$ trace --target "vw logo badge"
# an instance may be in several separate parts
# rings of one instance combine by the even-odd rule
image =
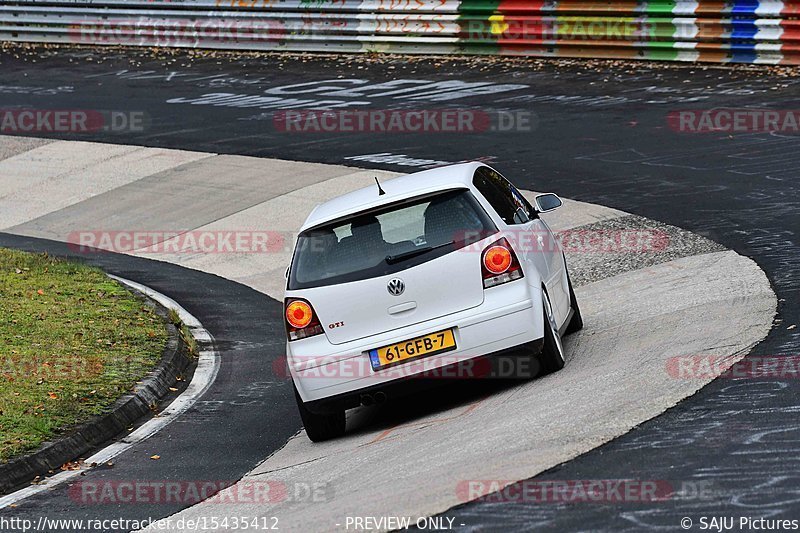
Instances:
[[[405,289],[405,285],[403,281],[399,278],[395,278],[390,280],[387,286],[387,290],[391,295],[398,296],[402,294]]]

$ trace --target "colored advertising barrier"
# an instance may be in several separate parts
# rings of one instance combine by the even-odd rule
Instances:
[[[25,0],[0,4],[0,40],[89,45],[118,45],[278,51],[419,53],[424,54],[478,54],[547,57],[588,57],[733,63],[800,64],[800,2],[737,0],[731,2],[667,0],[647,2],[552,1],[512,0],[209,0],[159,1],[114,0],[56,1]]]

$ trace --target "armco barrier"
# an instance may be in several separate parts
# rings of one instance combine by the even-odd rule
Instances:
[[[800,64],[800,2],[737,0],[728,2],[671,0],[617,2],[613,1],[453,0],[145,0],[22,0],[0,4],[0,41],[11,41],[105,45],[125,45],[280,51],[383,52],[445,54],[485,54],[552,57],[588,57],[777,64]]]

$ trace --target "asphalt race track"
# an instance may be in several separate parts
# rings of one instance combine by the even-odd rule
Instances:
[[[131,61],[118,51],[100,56],[84,51],[35,58],[1,56],[0,96],[3,108],[92,109],[140,112],[146,117],[144,131],[61,133],[56,137],[339,164],[406,172],[443,161],[484,158],[526,189],[553,191],[570,198],[610,206],[693,231],[755,260],[767,275],[779,300],[775,327],[749,356],[798,355],[798,231],[797,136],[790,133],[694,133],[675,131],[667,119],[671,113],[687,109],[738,108],[792,109],[798,96],[797,80],[715,68],[642,69],[633,73],[617,67],[546,67],[540,70],[478,62],[388,60],[376,65],[335,59],[291,61],[274,58],[238,60],[220,57],[186,60],[176,55],[168,64],[143,56]],[[717,514],[793,518],[800,506],[797,454],[798,380],[773,378],[720,379],[663,414],[608,444],[537,476],[536,480],[620,479],[669,480],[673,486],[702,487],[702,494],[679,494],[655,505],[624,503],[578,505],[494,502],[472,502],[446,512],[458,524],[481,529],[677,529],[681,517]],[[224,363],[215,388],[266,368],[282,351],[282,342],[266,332],[279,329],[280,311],[278,304],[239,284],[172,265],[124,256],[102,256],[103,268],[149,285],[179,301],[215,334]],[[531,131],[448,134],[321,134],[284,132],[247,97],[256,96],[366,102],[375,109],[476,108],[491,114],[500,110],[531,118]],[[301,427],[284,382],[264,387],[260,405],[286,408],[268,425],[257,409],[209,413],[186,418],[231,429],[200,433],[188,422],[168,426],[172,445],[189,447],[193,439],[217,439],[216,453],[195,457],[196,463],[147,463],[148,449],[140,450],[142,460],[114,476],[173,477],[202,468],[207,477],[243,474],[265,457],[264,448],[277,449]],[[28,503],[78,515],[114,514],[111,509],[80,508],[65,498],[49,495]],[[67,252],[63,245],[5,235],[0,244]],[[493,83],[444,97],[438,83]],[[395,79],[430,80],[428,88],[412,90],[413,84],[357,89]],[[287,97],[287,85],[325,81],[302,89],[315,91]],[[178,509],[141,509],[141,514],[169,514]],[[99,469],[89,476],[107,475]]]
[[[569,367],[550,378],[519,382],[469,380],[403,401],[349,412],[347,437],[312,446],[301,431],[284,445],[269,439],[255,444],[234,439],[227,445],[255,447],[267,458],[250,469],[243,463],[222,462],[212,478],[199,479],[196,458],[217,454],[220,442],[204,438],[203,431],[183,436],[160,430],[146,440],[151,454],[164,448],[177,468],[164,480],[142,476],[155,472],[128,468],[95,469],[86,466],[106,459],[87,458],[80,476],[59,484],[59,475],[37,486],[38,497],[30,497],[30,489],[0,499],[0,507],[14,503],[13,517],[32,520],[50,515],[50,499],[65,495],[74,506],[57,509],[59,518],[100,508],[104,518],[149,519],[190,505],[167,520],[195,522],[228,516],[256,517],[287,530],[334,530],[350,516],[430,516],[477,497],[470,485],[476,480],[499,478],[505,483],[533,476],[610,441],[698,391],[713,375],[682,376],[676,370],[702,353],[733,364],[768,334],[777,302],[764,274],[751,260],[693,233],[610,208],[566,199],[564,209],[543,216],[555,232],[636,232],[644,246],[636,251],[569,244],[564,248],[587,327],[566,339]],[[69,243],[76,252],[99,232],[111,240],[98,246],[196,269],[245,285],[281,301],[283,270],[289,259],[291,238],[315,203],[370,183],[377,173],[391,193],[390,173],[333,165],[85,142],[0,137],[4,152],[0,173],[6,177],[0,208],[0,227],[12,234]],[[251,424],[254,410],[268,427],[283,411],[258,400],[262,390],[288,384],[281,361],[268,353],[269,367],[238,375],[215,389],[217,399],[200,396],[201,406],[235,417],[237,424]],[[251,232],[245,228],[261,229],[270,247],[250,254],[245,240],[232,252],[224,247],[210,248],[204,238],[233,230],[237,241]],[[156,248],[111,237],[155,231],[160,242]],[[212,432],[218,425],[193,411],[177,418]],[[129,467],[142,459],[127,450],[114,458],[114,464]],[[207,501],[209,484],[216,490],[243,476],[242,480]],[[246,302],[234,297],[240,315],[258,317],[258,311],[246,311]],[[194,230],[181,235],[159,236],[164,227]],[[251,501],[255,491],[273,495],[269,501]],[[68,524],[45,527],[49,530],[79,529]],[[267,331],[273,339],[283,336],[274,326]],[[140,526],[102,526],[123,531]],[[79,256],[93,261],[94,253],[83,251]],[[205,490],[206,496],[194,495],[192,488]],[[228,291],[219,290],[215,297],[225,299]],[[169,490],[152,490],[169,481]],[[236,417],[236,410],[247,411],[249,416]],[[201,251],[191,241],[206,242]],[[279,178],[291,174],[291,183]]]

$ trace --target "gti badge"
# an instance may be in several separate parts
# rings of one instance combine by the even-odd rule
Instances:
[[[398,278],[394,278],[388,282],[387,289],[390,294],[395,296],[399,296],[403,293],[405,289],[405,285],[403,281]]]

